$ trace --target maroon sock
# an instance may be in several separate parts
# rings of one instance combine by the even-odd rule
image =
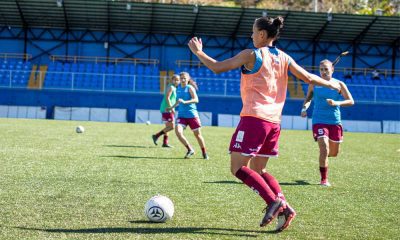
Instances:
[[[166,144],[167,146],[168,142],[168,135],[165,134],[163,138],[163,144]]]
[[[327,180],[328,171],[328,167],[320,167],[320,169],[321,181],[326,180]]]
[[[244,182],[242,183],[244,183],[261,196],[267,204],[268,205],[275,201],[276,197],[276,196],[265,181],[264,180],[258,173],[245,166],[243,166],[236,172],[235,176]]]
[[[266,172],[260,175],[262,176],[262,177],[274,193],[276,195],[281,198],[281,199],[286,200],[281,188],[278,181],[270,174]]]
[[[205,148],[201,148],[203,154],[207,153],[206,152],[206,149]]]
[[[160,136],[165,134],[163,130],[162,130],[156,134],[155,135],[157,138],[160,137]]]
[[[186,147],[188,151],[191,151],[192,150],[190,146],[191,145],[189,145],[184,146]]]

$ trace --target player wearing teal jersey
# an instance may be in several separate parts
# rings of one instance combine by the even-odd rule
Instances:
[[[180,81],[180,76],[178,75],[173,75],[171,79],[171,82],[167,85],[163,99],[161,103],[160,110],[162,114],[162,120],[165,124],[165,128],[164,128],[159,132],[151,136],[155,145],[157,145],[157,141],[160,136],[163,135],[163,142],[162,147],[166,147],[168,148],[172,147],[168,144],[168,132],[174,129],[174,115],[175,109],[169,107],[173,106],[176,102],[176,87],[179,85]]]
[[[189,84],[190,76],[187,72],[180,73],[181,85],[177,89],[177,101],[173,107],[178,107],[178,111],[177,126],[175,130],[177,136],[181,143],[186,147],[187,151],[185,158],[190,158],[195,152],[187,139],[183,134],[184,129],[188,126],[190,127],[194,134],[202,151],[202,157],[208,161],[209,157],[207,153],[204,139],[201,133],[201,124],[196,104],[199,102],[195,87]]]
[[[340,144],[343,139],[343,130],[341,122],[340,106],[351,106],[355,104],[351,94],[346,85],[346,84],[332,77],[334,71],[334,67],[331,61],[327,60],[320,61],[320,74],[322,78],[328,81],[337,82],[341,85],[341,92],[338,92],[325,87],[309,85],[308,92],[301,111],[301,117],[307,117],[307,111],[313,98],[314,104],[312,119],[314,140],[318,142],[320,152],[319,155],[319,166],[321,178],[320,186],[329,186],[331,185],[328,180],[328,157],[334,157],[338,156]]]

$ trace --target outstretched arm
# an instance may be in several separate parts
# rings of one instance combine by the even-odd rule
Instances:
[[[252,69],[255,61],[255,55],[253,50],[247,49],[240,52],[240,53],[233,57],[220,62],[212,58],[203,52],[203,48],[202,41],[196,37],[194,37],[189,41],[188,45],[190,49],[199,59],[202,63],[215,73],[219,73],[224,72],[241,67],[242,65],[246,65],[247,69]]]
[[[293,60],[292,60],[289,66],[289,69],[293,75],[294,75],[298,78],[310,84],[322,86],[330,88],[336,90],[340,93],[341,87],[338,83],[330,81],[327,81],[321,78],[314,74],[312,74],[307,71],[300,66]]]

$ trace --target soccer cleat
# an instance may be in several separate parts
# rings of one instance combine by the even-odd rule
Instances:
[[[278,214],[284,210],[285,207],[286,209],[286,205],[285,201],[280,198],[275,198],[277,199],[264,209],[266,211],[265,215],[260,224],[260,227],[263,227],[269,224],[273,219],[277,217]]]
[[[209,157],[207,153],[203,153],[203,159],[208,160],[209,160]]]
[[[157,143],[157,139],[158,139],[156,135],[152,135],[152,139],[154,144],[157,145],[159,145]]]
[[[286,203],[286,207],[282,212],[278,214],[278,218],[277,216],[278,222],[276,227],[276,231],[282,231],[288,228],[290,225],[293,219],[295,218],[296,214],[295,210]]]
[[[172,148],[174,147],[168,144],[164,143],[162,146],[162,147],[167,148]]]
[[[184,158],[187,159],[191,157],[193,154],[194,156],[195,151],[194,153],[194,150],[188,150],[188,151],[185,156]]]
[[[321,186],[330,187],[331,185],[328,180],[321,180],[320,184]]]

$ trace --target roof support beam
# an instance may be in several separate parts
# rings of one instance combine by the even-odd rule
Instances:
[[[27,21],[25,20],[24,15],[21,8],[19,1],[20,0],[16,0],[16,3],[20,17],[22,21],[24,27],[27,27],[28,25]]]
[[[312,66],[315,66],[316,50],[316,44],[318,44],[320,38],[325,31],[330,22],[331,21],[326,21],[324,25],[323,26],[313,38],[312,42],[313,42],[312,59]]]
[[[26,21],[20,5],[18,0],[16,0],[16,3],[18,10],[20,16],[23,24],[24,38],[24,54],[27,54],[28,35],[28,25],[27,21]]]
[[[111,57],[110,56],[110,50],[111,46],[110,41],[110,33],[111,29],[110,22],[110,1],[107,1],[107,34],[106,32],[107,36],[107,58]]]
[[[232,33],[231,37],[232,39],[231,52],[231,57],[235,56],[234,55],[235,43],[237,38],[237,34],[243,18],[245,10],[246,9],[242,7],[241,13],[234,30]]]
[[[194,24],[193,22],[191,33],[189,39],[191,39],[194,35],[194,31],[195,33],[198,18],[200,11],[200,7],[195,5],[193,6],[198,9],[196,10],[198,11],[194,11],[196,15],[195,14]],[[193,59],[193,54],[190,50],[190,61],[194,60]]]
[[[151,3],[151,15],[150,28],[149,30],[150,34],[149,41],[147,45],[148,45],[148,55],[149,59],[151,55],[151,47],[150,47],[152,43],[152,39],[154,34],[153,35],[154,21],[154,5],[155,4]]]
[[[69,23],[65,7],[66,2],[64,1],[62,5],[64,18],[65,23],[65,27],[66,37],[64,42],[66,47],[65,48],[65,55],[68,56],[69,54],[68,55],[69,49],[69,31],[70,33]]]
[[[353,41],[355,44],[359,44],[365,37],[367,33],[372,26],[378,19],[378,17],[375,17],[360,33]]]
[[[191,37],[194,36],[194,31],[195,33],[198,18],[200,11],[200,7],[196,6],[198,7],[198,9],[195,16],[194,22],[192,26],[191,35]]]
[[[396,41],[393,42],[392,47],[392,77],[394,77],[396,68],[396,63],[397,53],[400,47],[400,37],[398,37]]]

